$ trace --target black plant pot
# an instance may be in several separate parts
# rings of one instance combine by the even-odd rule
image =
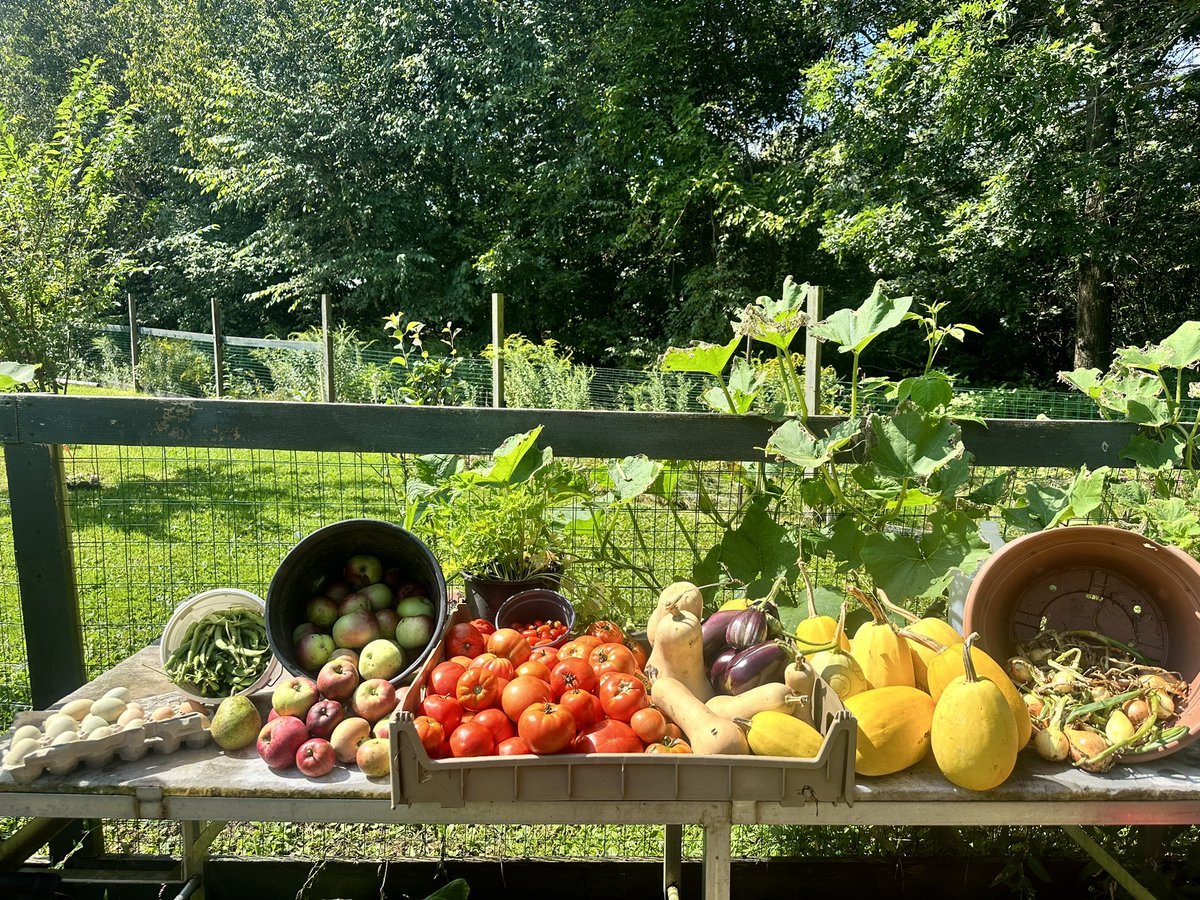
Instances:
[[[507,599],[521,592],[537,588],[546,588],[557,590],[561,580],[562,570],[557,567],[518,581],[501,581],[463,573],[463,578],[467,601],[475,616],[493,622],[500,607]]]

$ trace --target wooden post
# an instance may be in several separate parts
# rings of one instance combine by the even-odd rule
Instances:
[[[806,406],[810,416],[820,415],[821,385],[821,343],[812,333],[810,329],[805,330],[805,378],[804,389]],[[810,287],[807,299],[807,312],[811,324],[820,321],[823,315],[823,286],[817,285]]]
[[[504,376],[503,349],[505,338],[504,315],[504,295],[499,293],[493,293],[491,297],[492,303],[492,341],[493,349],[492,374],[492,406],[496,408],[504,407]]]
[[[136,301],[131,292],[127,292],[127,299],[129,323],[131,375],[131,386],[134,391],[138,391],[138,367],[139,337],[136,308]]]
[[[320,297],[322,316],[322,328],[324,355],[324,395],[327,403],[336,403],[335,366],[335,351],[333,335],[333,328],[332,305],[330,297],[327,293],[322,293]]]
[[[221,328],[219,301],[214,297],[211,301],[211,309],[213,336],[213,350],[215,385],[215,391],[216,397],[221,398],[224,393],[223,350],[223,339]]]

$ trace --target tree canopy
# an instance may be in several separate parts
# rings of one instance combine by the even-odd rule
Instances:
[[[93,282],[114,285],[118,273],[153,325],[204,327],[211,297],[221,298],[226,328],[246,333],[299,330],[315,322],[319,294],[333,295],[339,317],[374,337],[391,311],[465,325],[465,344],[485,342],[488,293],[506,293],[510,330],[558,339],[586,362],[647,362],[668,343],[723,339],[730,312],[789,276],[826,285],[828,306],[852,305],[880,277],[921,301],[950,301],[955,320],[977,323],[987,337],[951,363],[978,381],[1047,380],[1074,360],[1100,364],[1111,345],[1155,339],[1199,312],[1195,285],[1200,227],[1199,3],[1135,4],[1119,0],[1011,0],[870,2],[769,0],[594,0],[508,4],[466,0],[30,0],[0,17],[0,96],[9,135],[30,148],[54,134],[56,106],[84,59],[105,57],[111,109],[128,109],[129,149],[106,180],[128,203],[110,210]],[[104,258],[127,260],[120,273],[104,268]]]

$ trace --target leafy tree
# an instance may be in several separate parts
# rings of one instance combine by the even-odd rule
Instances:
[[[107,310],[130,263],[114,249],[108,230],[124,199],[113,183],[134,132],[129,105],[113,105],[114,88],[99,77],[100,60],[90,60],[79,66],[72,76],[68,91],[56,109],[52,135],[28,142],[18,140],[7,112],[0,106],[0,311],[0,356],[36,365],[35,382],[40,389],[58,389],[69,373],[71,354],[69,330],[74,323],[93,322]]]
[[[851,7],[833,6],[844,14],[837,48],[812,70],[807,95],[825,131],[810,166],[819,183],[811,213],[819,218],[828,250],[862,255],[875,272],[920,296],[959,301],[955,312],[985,326],[999,355],[984,362],[995,372],[1011,372],[1016,361],[1047,376],[1066,362],[1072,345],[1077,366],[1103,364],[1112,345],[1111,316],[1120,337],[1137,340],[1162,331],[1164,315],[1178,322],[1195,309],[1195,294],[1184,286],[1195,279],[1194,222],[1200,195],[1200,104],[1193,48],[1200,31],[1200,8],[1195,3],[1140,4],[1118,0],[1073,0],[1061,6],[1017,0],[960,3],[928,2]],[[1144,311],[1151,296],[1159,309],[1147,320]]]

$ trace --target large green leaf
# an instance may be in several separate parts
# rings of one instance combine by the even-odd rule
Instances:
[[[659,477],[663,469],[662,463],[648,458],[642,455],[611,462],[607,470],[617,502],[629,501],[648,491]]]
[[[847,420],[839,423],[823,438],[818,438],[804,423],[792,418],[777,429],[768,440],[767,453],[780,455],[795,465],[807,468],[816,468],[832,460],[837,453],[850,445],[859,432],[858,424]]]
[[[989,553],[988,546],[979,535],[976,522],[964,513],[955,511],[947,514],[933,514],[928,521],[928,531],[919,535],[899,533],[872,533],[866,537],[862,550],[862,562],[873,581],[895,601],[902,604],[908,599],[936,597],[946,590],[956,572],[972,573]]]
[[[10,391],[18,385],[31,383],[39,366],[35,364],[22,364],[10,362],[0,362],[0,392]]]
[[[953,387],[947,376],[938,371],[927,375],[903,379],[896,387],[895,398],[899,402],[909,400],[921,409],[931,412],[947,407],[953,399]]]
[[[733,363],[727,385],[728,394],[719,386],[710,387],[703,394],[704,401],[712,408],[721,413],[744,414],[749,411],[765,380],[765,373],[757,370],[741,357],[737,357]]]
[[[740,333],[772,346],[786,353],[799,330],[808,322],[805,306],[810,284],[797,284],[789,274],[785,279],[780,300],[761,295],[753,305],[743,309],[737,329]]]
[[[1157,373],[1166,368],[1184,368],[1194,366],[1200,361],[1200,321],[1187,321],[1161,343],[1143,348],[1123,348],[1117,352],[1116,359],[1119,364],[1129,367]]]
[[[911,405],[903,410],[890,416],[873,415],[869,423],[876,441],[869,452],[869,459],[881,473],[899,480],[908,479],[926,479],[941,468],[964,453],[960,427],[951,420],[936,416],[927,416]]]
[[[1188,443],[1186,437],[1173,430],[1166,430],[1160,436],[1143,433],[1135,434],[1120,455],[1135,462],[1139,467],[1156,471],[1170,470],[1182,464]]]
[[[664,371],[692,372],[720,376],[742,340],[741,336],[736,335],[725,345],[699,342],[688,348],[668,348],[662,359],[660,368]]]
[[[504,484],[515,483],[527,479],[534,472],[549,462],[549,449],[540,453],[533,452],[536,442],[544,427],[539,425],[532,430],[510,436],[493,452],[491,464],[469,471],[470,480],[491,484]]]
[[[1064,488],[1038,483],[1026,483],[1023,501],[1016,506],[1002,511],[1003,519],[1028,531],[1035,531],[1056,526],[1072,518],[1085,517],[1101,504],[1109,468],[1103,467],[1091,472],[1084,466],[1068,487]]]
[[[884,282],[877,282],[872,293],[857,310],[843,309],[836,312],[820,323],[810,326],[810,332],[820,338],[837,344],[840,352],[861,353],[877,336],[901,324],[911,305],[912,297],[891,298],[885,295],[883,289]]]
[[[744,583],[748,593],[766,592],[776,577],[784,574],[790,582],[799,576],[797,561],[799,554],[797,545],[788,530],[775,521],[763,504],[754,502],[736,528],[726,532],[718,545],[712,549],[702,564],[703,577],[708,578],[724,573]]]

